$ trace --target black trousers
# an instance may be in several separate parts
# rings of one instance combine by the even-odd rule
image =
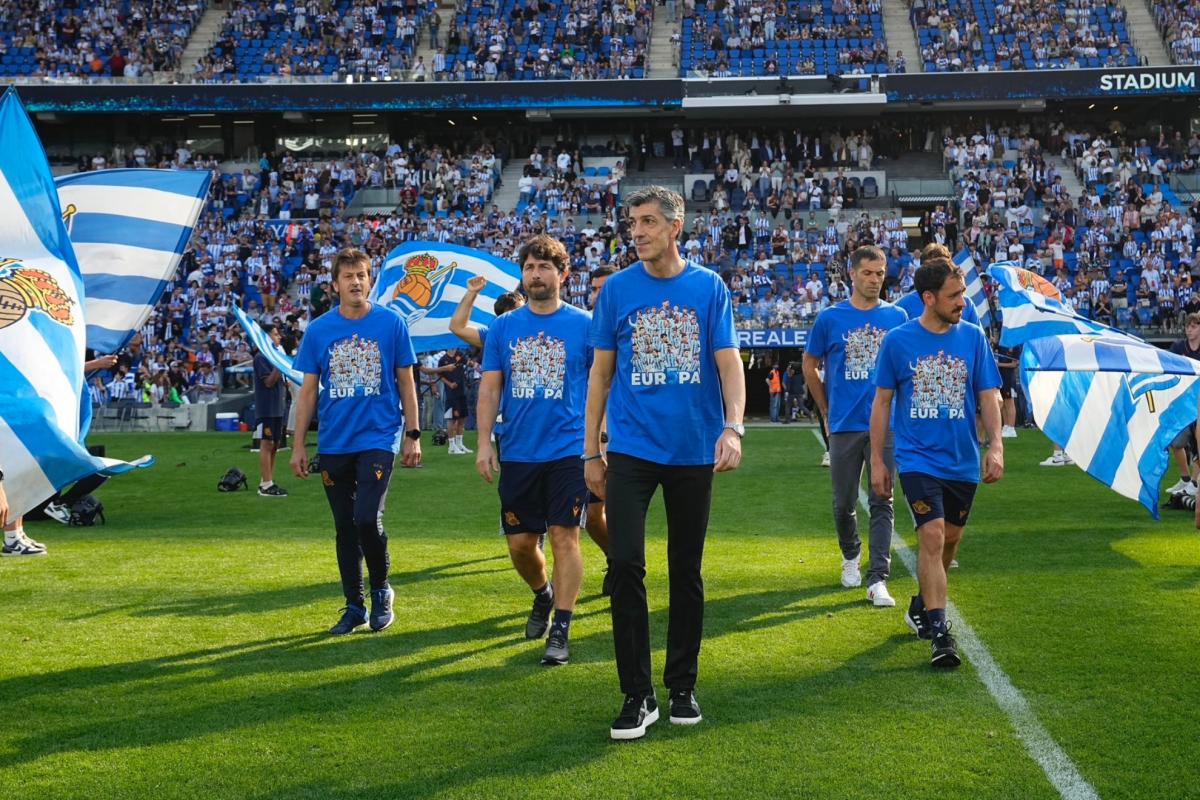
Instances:
[[[669,690],[689,690],[695,687],[703,627],[704,593],[701,566],[709,515],[713,476],[712,465],[692,466],[670,466],[609,452],[606,503],[610,540],[608,558],[611,587],[611,612],[617,669],[623,694],[647,694],[653,691],[646,582],[645,523],[648,507],[659,486],[663,489],[668,531],[669,615],[664,683]]]
[[[393,467],[394,454],[385,450],[369,450],[350,454],[319,454],[321,475],[335,524],[337,559],[345,598],[350,605],[365,606],[365,599],[362,564],[365,558],[372,591],[382,589],[387,584],[390,562],[386,535],[382,523],[387,491]]]

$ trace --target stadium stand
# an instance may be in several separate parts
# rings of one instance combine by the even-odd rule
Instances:
[[[1168,0],[1154,0],[1151,5],[1156,23],[1174,63],[1183,65],[1200,64],[1200,4],[1194,0],[1187,0],[1172,2]]]
[[[1079,2],[1030,2],[1026,0],[928,0],[912,15],[925,72],[1045,69],[1070,69],[1088,67],[1136,66],[1138,62],[1125,22],[1127,12],[1118,0],[1083,0]]]

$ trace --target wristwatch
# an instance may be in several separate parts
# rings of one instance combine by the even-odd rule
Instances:
[[[416,441],[419,441],[421,437],[421,433],[420,429],[414,429],[405,431],[405,436],[409,439]]]
[[[745,426],[741,423],[726,423],[723,427],[725,429],[732,430],[739,438],[743,438],[745,434]]]

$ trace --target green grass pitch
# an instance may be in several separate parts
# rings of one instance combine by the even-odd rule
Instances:
[[[472,459],[428,451],[426,469],[396,471],[387,510],[398,620],[389,631],[333,639],[323,634],[341,606],[328,509],[318,479],[302,483],[279,469],[288,499],[218,494],[215,483],[230,465],[258,476],[243,434],[98,435],[113,456],[157,455],[156,467],[111,481],[101,492],[111,522],[89,530],[37,523],[28,532],[51,548],[48,558],[0,560],[0,798],[556,798],[1049,798],[1059,796],[971,665],[945,675],[929,670],[927,647],[904,628],[900,611],[868,607],[863,589],[841,589],[827,471],[819,468],[820,444],[807,428],[751,430],[743,469],[717,478],[705,563],[708,602],[697,692],[706,720],[694,729],[659,723],[638,743],[610,743],[606,729],[620,707],[606,604],[600,596],[602,559],[585,540],[585,586],[573,628],[572,664],[555,670],[539,667],[541,644],[521,638],[531,595],[511,569],[498,531],[496,494],[475,474]],[[1161,524],[1077,470],[1038,468],[1050,447],[1040,435],[1024,432],[1007,446],[1008,474],[1000,484],[981,489],[950,586],[953,599],[1046,729],[1102,798],[1197,798],[1200,757],[1200,541],[1189,514],[1164,510]],[[666,610],[665,541],[661,505],[655,503],[648,546],[655,675],[661,679]],[[892,590],[903,606],[915,582],[894,557]],[[898,507],[898,531],[915,546],[907,513]]]

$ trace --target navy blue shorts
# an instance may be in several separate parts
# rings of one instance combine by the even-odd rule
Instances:
[[[274,417],[262,417],[258,418],[258,422],[262,427],[262,440],[272,442],[277,445],[283,443],[286,432],[282,417],[276,416]]]
[[[966,525],[978,485],[972,482],[942,479],[922,473],[909,472],[898,474],[905,496],[916,522],[917,528],[933,520],[943,519],[946,523],[961,527]]]
[[[499,483],[502,528],[505,535],[524,533],[543,534],[552,526],[575,527],[582,526],[586,518],[587,487],[584,478],[583,462],[575,455],[548,462],[502,462]]]

